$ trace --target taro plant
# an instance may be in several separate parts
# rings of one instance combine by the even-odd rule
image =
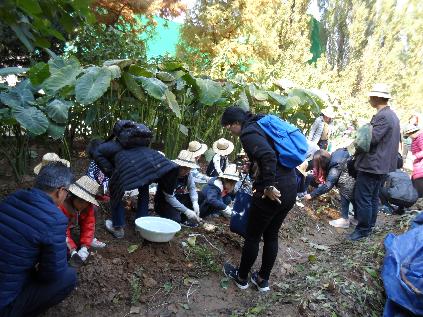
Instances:
[[[65,150],[77,138],[105,137],[118,119],[130,119],[147,124],[154,133],[153,145],[172,157],[193,138],[210,144],[225,133],[220,126],[220,116],[227,105],[236,105],[255,112],[274,113],[304,129],[308,127],[313,119],[312,113],[319,113],[323,102],[317,95],[306,89],[297,88],[281,93],[275,90],[265,89],[253,83],[248,84],[226,81],[216,81],[209,78],[194,76],[182,62],[171,59],[159,59],[150,63],[131,59],[109,60],[100,65],[82,66],[75,57],[66,58],[58,56],[47,63],[41,62],[36,64],[29,69],[15,68],[0,69],[0,75],[18,73],[21,79],[15,87],[1,86],[0,99],[0,121],[2,125],[1,135],[2,143],[9,137],[16,138],[16,147],[8,162],[14,163],[16,177],[22,175],[25,170],[25,163],[17,168],[16,161],[28,161],[27,148],[29,138],[39,136],[62,140]],[[9,152],[2,146],[2,152]]]

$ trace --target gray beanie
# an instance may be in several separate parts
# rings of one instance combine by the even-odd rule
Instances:
[[[73,175],[69,167],[60,162],[53,162],[44,166],[40,171],[35,180],[35,187],[39,188],[43,188],[47,187],[52,188],[58,188],[63,187],[68,188],[73,181]]]

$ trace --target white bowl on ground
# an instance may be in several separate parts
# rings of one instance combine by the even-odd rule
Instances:
[[[166,242],[170,241],[181,228],[180,224],[172,220],[164,218],[158,217],[153,217],[149,216],[147,217],[141,217],[136,219],[135,222],[136,230],[140,232],[141,236],[145,239],[154,242]]]

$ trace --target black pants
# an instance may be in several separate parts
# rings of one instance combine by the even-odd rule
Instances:
[[[241,260],[239,268],[239,274],[240,278],[246,278],[258,255],[260,241],[262,236],[264,241],[262,262],[259,274],[261,278],[268,280],[278,253],[278,232],[286,216],[293,206],[296,199],[296,192],[297,186],[295,173],[293,169],[289,174],[285,176],[279,182],[278,188],[281,193],[281,205],[267,198],[262,199],[260,194],[253,196],[247,226],[247,233],[242,252]]]
[[[12,303],[11,303],[0,311],[0,316],[4,317],[8,316],[12,317],[23,316],[36,316],[44,312],[49,308],[59,303],[67,297],[76,286],[77,278],[75,269],[68,267],[61,278],[55,280],[49,283],[42,283],[31,278]]]
[[[419,198],[422,198],[423,196],[423,178],[419,178],[417,179],[413,179],[412,181],[414,186],[418,193]]]

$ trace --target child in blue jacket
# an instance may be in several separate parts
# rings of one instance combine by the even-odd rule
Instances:
[[[229,218],[232,214],[232,208],[228,205],[232,202],[231,193],[234,191],[235,185],[239,180],[237,169],[235,164],[230,164],[220,176],[212,178],[202,190],[202,200],[200,203],[200,217],[203,218],[213,214],[221,214]]]

